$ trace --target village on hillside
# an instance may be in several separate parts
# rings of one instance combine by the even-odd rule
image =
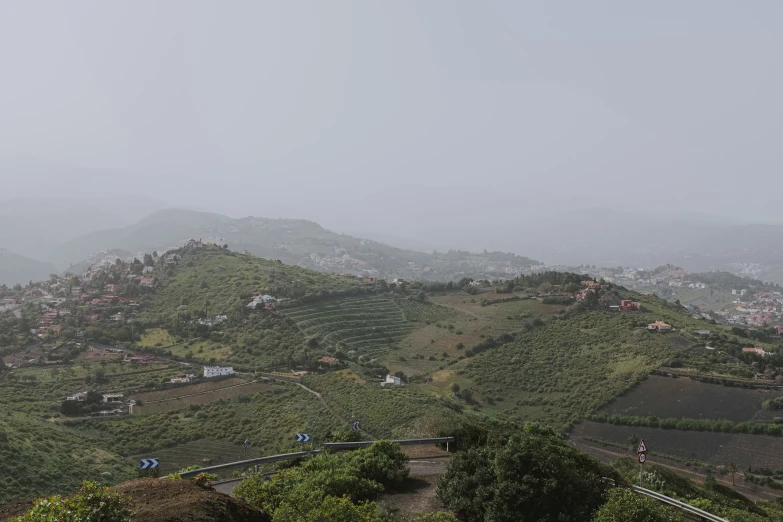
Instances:
[[[723,324],[754,328],[776,328],[779,334],[783,334],[783,289],[778,286],[722,273],[692,274],[680,267],[664,266],[653,269],[640,269],[636,268],[552,265],[540,265],[532,268],[537,271],[552,270],[587,274],[594,278],[646,294],[654,294],[673,302],[678,302],[692,315]]]

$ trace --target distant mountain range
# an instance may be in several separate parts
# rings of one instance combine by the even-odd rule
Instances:
[[[179,247],[190,238],[230,245],[231,249],[323,271],[376,272],[384,276],[438,280],[470,277],[506,277],[537,263],[530,258],[540,259],[548,264],[651,267],[672,263],[693,272],[721,270],[783,284],[783,225],[737,224],[718,217],[691,214],[651,215],[600,208],[589,210],[541,212],[535,220],[521,208],[519,219],[513,219],[514,209],[508,205],[482,208],[480,216],[467,211],[458,221],[446,221],[434,210],[429,221],[420,207],[414,216],[422,222],[418,230],[401,226],[398,234],[372,224],[378,213],[356,221],[357,234],[374,240],[335,233],[310,220],[247,217],[235,218],[213,213],[161,208],[166,203],[144,198],[57,202],[19,200],[0,202],[0,246],[27,258],[54,264],[61,272],[74,265],[79,271],[114,248],[123,252],[119,257]],[[474,254],[461,250],[444,254],[431,249],[438,246],[466,244],[475,249],[487,244],[494,250],[523,253],[529,257],[493,252]]]
[[[683,217],[670,218],[652,217],[608,210],[591,210],[574,212],[542,220],[533,227],[520,228],[514,236],[523,238],[513,250],[522,249],[530,255],[550,262],[568,264],[593,264],[601,266],[655,267],[666,264],[674,264],[692,272],[721,270],[783,284],[783,225],[747,224],[731,224],[712,220]]]
[[[13,253],[6,249],[0,248],[0,284],[5,284],[9,286],[17,284],[26,284],[30,281],[36,281],[48,279],[49,275],[57,271],[54,265],[47,263],[42,263],[26,257]]]
[[[241,252],[246,250],[257,256],[280,260],[285,263],[323,271],[358,273],[376,273],[382,276],[432,280],[448,280],[464,276],[475,277],[511,277],[539,262],[522,256],[497,252],[474,253],[459,251],[451,251],[447,253],[429,253],[392,247],[381,243],[332,232],[311,221],[290,219],[274,219],[251,217],[236,219],[217,214],[175,209],[157,211],[131,226],[88,233],[63,243],[53,252],[51,259],[62,268],[81,262],[87,255],[116,248],[131,252],[161,252],[181,246],[190,239],[229,245],[232,250]]]

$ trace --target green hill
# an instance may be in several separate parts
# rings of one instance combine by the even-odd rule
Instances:
[[[583,280],[581,275],[548,273],[517,278],[496,289],[414,282],[392,288],[234,252],[215,246],[180,249],[158,257],[147,277],[154,281],[151,287],[140,286],[141,264],[119,264],[95,275],[86,290],[102,292],[105,284],[113,284],[117,293],[137,301],[98,309],[99,321],[86,322],[92,305],[72,303],[63,324],[75,338],[72,344],[19,337],[22,321],[7,313],[0,316],[0,354],[26,367],[0,372],[0,398],[10,415],[0,420],[0,451],[6,458],[15,452],[41,462],[46,473],[77,458],[74,475],[117,482],[144,456],[161,456],[168,471],[189,463],[238,460],[243,440],[251,440],[254,456],[293,448],[293,433],[311,433],[318,443],[360,419],[364,438],[421,437],[457,433],[474,424],[512,427],[534,419],[562,430],[596,412],[661,366],[719,376],[754,376],[766,362],[742,354],[743,342],[728,328],[691,317],[679,306],[609,285],[594,296],[590,305],[572,304],[568,296],[537,296],[540,289],[557,294]],[[85,389],[143,400],[134,414],[108,418],[66,418],[60,412],[63,397]],[[13,477],[6,479],[5,498],[71,488],[72,479],[38,481],[35,467],[15,469]],[[203,364],[231,365],[244,373],[221,388],[218,381],[171,386],[170,378],[187,373],[199,374]],[[143,365],[122,362],[123,355],[99,354],[85,346],[96,341],[154,353],[164,360]],[[261,372],[310,371],[296,384],[263,380]],[[613,312],[606,306],[626,297],[642,302],[643,311]],[[278,299],[273,307],[253,310],[246,306],[251,296],[268,293]],[[649,333],[646,324],[658,320],[669,322],[677,331],[666,334]],[[722,351],[706,353],[703,340],[692,330],[710,328],[708,342]],[[406,386],[379,386],[388,373],[395,373]],[[32,302],[24,307],[24,321],[35,321],[40,313]],[[68,361],[29,365],[34,358]],[[81,331],[86,343],[76,346],[76,331]]]
[[[56,272],[55,266],[49,263],[42,263],[34,260],[14,253],[0,247],[0,285],[4,284],[10,286],[17,284],[25,284],[30,281],[37,281],[48,279],[49,275]]]
[[[90,233],[71,240],[59,246],[50,259],[61,268],[68,267],[97,252],[118,248],[134,252],[160,252],[179,247],[192,238],[227,245],[235,252],[248,251],[255,255],[321,271],[357,273],[374,270],[382,276],[435,280],[458,279],[463,276],[478,277],[510,277],[538,262],[512,254],[493,252],[479,254],[457,251],[434,254],[396,248],[377,242],[334,233],[311,221],[290,219],[273,219],[250,217],[235,219],[215,214],[173,209],[159,211],[129,227]]]

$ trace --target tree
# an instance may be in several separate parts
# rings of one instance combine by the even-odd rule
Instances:
[[[150,267],[154,266],[154,260],[152,255],[148,254],[144,254],[144,262],[143,260],[144,266]]]
[[[470,449],[455,455],[439,482],[437,493],[439,499],[462,519],[468,522],[490,520],[495,522],[536,521],[580,522],[589,519],[607,497],[607,484],[604,477],[613,478],[618,485],[623,482],[619,474],[586,454],[567,445],[552,429],[536,424],[527,424],[523,432],[513,434],[504,445]]]
[[[538,289],[538,293],[541,294],[549,294],[553,291],[553,287],[552,283],[548,282],[544,282],[539,285]]]
[[[685,522],[685,518],[673,509],[661,505],[654,500],[643,496],[629,489],[623,488],[617,488],[609,492],[609,499],[596,513],[593,522]]]
[[[735,475],[737,470],[737,466],[734,462],[730,462],[727,466],[727,470],[730,474],[731,472],[732,480],[732,486],[736,485],[735,484]]]

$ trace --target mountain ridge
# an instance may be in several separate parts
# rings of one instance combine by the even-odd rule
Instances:
[[[162,252],[180,246],[190,239],[229,245],[234,251],[247,251],[255,255],[325,272],[345,272],[387,276],[440,280],[464,277],[512,277],[538,262],[523,256],[494,252],[476,254],[460,251],[444,253],[428,253],[398,248],[375,241],[332,232],[311,220],[255,217],[233,218],[217,214],[178,209],[165,209],[157,212],[128,227],[89,233],[67,242],[57,248],[51,259],[58,267],[70,266],[96,252],[118,249],[134,252]]]
[[[29,281],[36,281],[47,279],[49,275],[57,271],[54,265],[47,263],[42,263],[21,255],[15,253],[5,248],[0,248],[0,285],[4,284],[10,286],[17,284],[25,284]]]

